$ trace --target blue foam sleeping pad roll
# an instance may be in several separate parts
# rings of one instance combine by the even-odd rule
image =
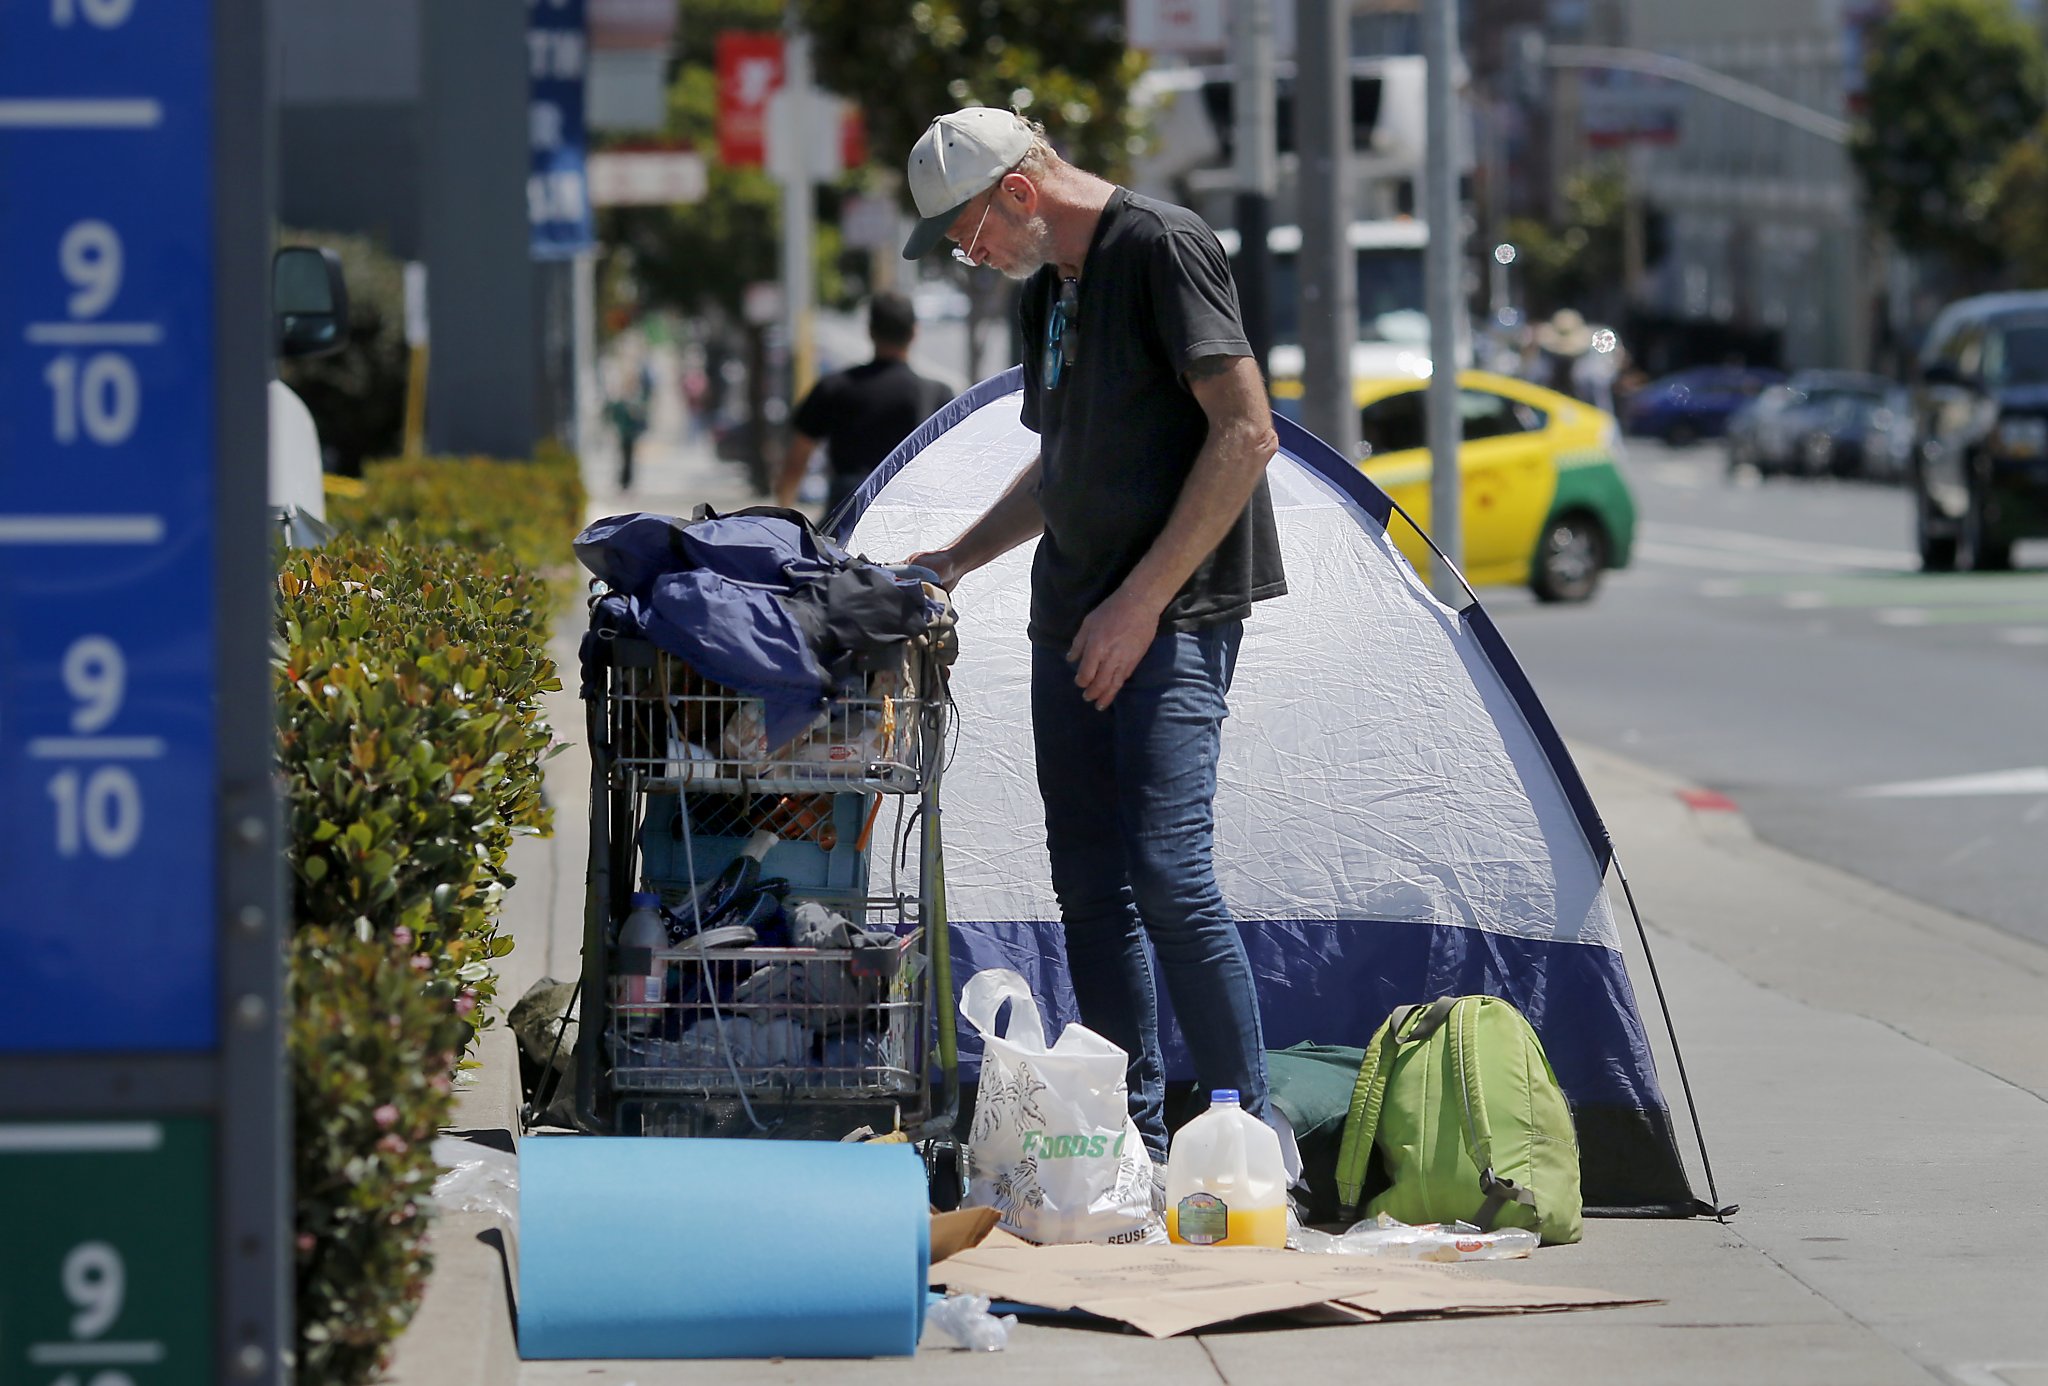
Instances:
[[[929,1219],[925,1170],[912,1147],[800,1141],[544,1137],[520,1145],[519,1344],[524,1359],[600,1358],[623,1359],[910,1356],[922,1330],[929,1264]]]

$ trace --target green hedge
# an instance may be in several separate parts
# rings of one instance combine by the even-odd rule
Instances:
[[[424,1246],[428,1212],[423,1202],[439,1172],[430,1145],[449,1119],[452,1103],[451,1071],[462,1028],[456,987],[436,977],[404,933],[302,928],[292,942],[290,966],[296,1217],[297,1382],[358,1384],[375,1379],[393,1342],[413,1316],[432,1266]]]
[[[543,445],[531,461],[505,461],[480,457],[458,458],[389,459],[366,464],[362,485],[331,490],[328,499],[329,519],[340,528],[361,535],[406,534],[409,538],[451,543],[473,551],[502,546],[529,573],[550,573],[573,562],[570,541],[581,526],[586,500],[576,457],[555,445]]]
[[[280,559],[274,670],[296,936],[290,964],[294,1011],[288,1035],[296,1108],[299,1381],[352,1386],[372,1380],[416,1308],[429,1270],[422,1196],[436,1175],[428,1146],[448,1120],[457,1059],[491,1015],[497,980],[493,963],[512,947],[496,930],[513,836],[548,831],[541,766],[555,743],[540,699],[561,686],[546,650],[557,590],[543,573],[565,563],[583,504],[574,461],[559,454],[531,464],[427,461],[373,465],[358,494],[329,512],[346,530],[321,551],[288,551]]]
[[[497,551],[476,552],[343,535],[321,551],[289,554],[279,575],[281,655],[276,686],[282,720],[279,755],[287,777],[294,910],[302,927],[410,929],[436,960],[436,975],[459,981],[487,1006],[496,984],[488,962],[510,949],[495,933],[498,899],[511,881],[503,866],[515,833],[547,831],[550,819],[541,794],[541,764],[553,741],[538,699],[561,686],[546,651],[550,605],[546,587]]]

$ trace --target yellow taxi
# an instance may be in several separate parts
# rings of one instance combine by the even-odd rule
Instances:
[[[1628,564],[1635,525],[1634,501],[1616,465],[1619,431],[1614,416],[1565,395],[1513,378],[1470,369],[1460,372],[1463,573],[1472,586],[1527,584],[1543,601],[1584,601],[1592,596],[1604,571]],[[1360,468],[1426,531],[1430,527],[1430,458],[1426,446],[1426,379],[1390,377],[1356,380],[1353,396],[1360,409]],[[1397,545],[1419,572],[1428,573],[1430,553],[1420,537],[1396,517],[1389,524]],[[1299,381],[1279,380],[1274,387],[1276,409],[1298,418]]]

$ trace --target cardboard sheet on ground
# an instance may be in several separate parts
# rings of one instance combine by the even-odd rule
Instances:
[[[1153,1337],[1167,1337],[1259,1314],[1302,1313],[1317,1322],[1374,1322],[1388,1318],[1557,1311],[1655,1302],[1652,1298],[1595,1290],[1523,1284],[1489,1277],[1470,1268],[1261,1249],[1084,1245],[1034,1247],[998,1230],[982,1245],[955,1255],[931,1270],[934,1285],[1055,1310],[1077,1309],[1125,1323]]]

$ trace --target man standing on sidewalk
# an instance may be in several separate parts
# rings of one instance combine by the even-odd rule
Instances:
[[[1075,994],[1084,1023],[1127,1050],[1132,1114],[1155,1160],[1167,1157],[1156,991],[1144,944],[1150,939],[1203,1089],[1237,1088],[1247,1109],[1264,1116],[1267,1094],[1262,1031],[1250,963],[1212,872],[1215,785],[1226,697],[1250,605],[1286,591],[1264,470],[1278,448],[1262,379],[1241,323],[1226,257],[1213,232],[1191,212],[1133,194],[1061,160],[1036,126],[1005,110],[969,109],[935,119],[911,152],[908,177],[921,219],[903,252],[914,259],[950,237],[959,257],[1023,281],[1020,316],[1026,347],[1021,421],[1041,436],[1041,452],[985,515],[945,549],[919,556],[947,585],[1036,536],[1030,624],[1034,742],[1052,869]]]
[[[827,441],[830,482],[826,511],[829,515],[903,439],[954,396],[948,385],[916,374],[906,360],[916,329],[914,307],[905,295],[885,290],[874,295],[869,306],[869,332],[875,354],[869,363],[823,377],[812,389],[793,415],[794,433],[775,487],[776,504],[792,506],[818,442]]]

